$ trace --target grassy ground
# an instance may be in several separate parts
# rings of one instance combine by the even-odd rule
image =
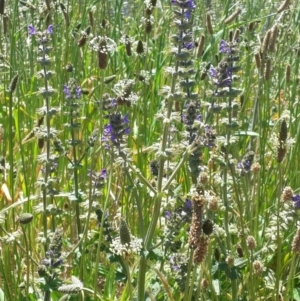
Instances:
[[[300,7],[298,1],[198,1],[194,0],[104,1],[0,1],[0,71],[1,77],[0,134],[1,170],[0,239],[0,300],[179,300],[300,300],[299,263],[300,242],[299,213],[300,204],[299,185],[299,64],[300,54],[299,29]]]

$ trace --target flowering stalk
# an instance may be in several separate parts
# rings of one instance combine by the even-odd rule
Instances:
[[[44,87],[40,88],[39,92],[43,99],[43,106],[38,111],[41,115],[45,115],[44,122],[44,126],[38,129],[37,136],[39,143],[39,147],[42,148],[45,141],[46,147],[45,153],[40,156],[39,160],[44,166],[44,177],[38,179],[38,186],[42,189],[43,209],[43,219],[44,237],[46,242],[45,249],[47,249],[47,218],[46,214],[47,204],[47,199],[52,188],[52,184],[49,180],[50,175],[54,162],[51,157],[50,142],[53,137],[55,137],[55,131],[51,129],[50,122],[51,118],[56,112],[51,110],[51,105],[50,101],[55,92],[53,88],[49,84],[49,80],[54,73],[53,71],[47,69],[51,62],[49,55],[52,47],[48,46],[50,40],[50,35],[53,34],[53,27],[51,24],[44,32],[38,31],[31,25],[29,27],[29,36],[35,36],[38,44],[38,53],[41,55],[38,57],[38,61],[43,69],[38,72],[38,76],[44,81]]]
[[[175,98],[174,97],[176,90],[177,73],[181,62],[187,61],[190,56],[190,52],[189,49],[182,50],[184,43],[190,43],[190,38],[189,34],[185,35],[184,30],[191,28],[191,24],[190,20],[192,11],[195,7],[194,0],[171,0],[172,5],[173,5],[179,9],[174,11],[176,16],[175,23],[178,29],[179,33],[177,36],[178,40],[176,50],[173,51],[176,61],[174,71],[171,72],[175,74],[172,79],[170,92],[167,98],[167,104],[163,129],[162,140],[160,146],[158,162],[157,192],[154,202],[153,216],[145,238],[144,244],[147,251],[150,248],[160,213],[161,203],[164,192],[163,191],[163,184],[164,166],[166,159],[165,152],[169,138],[170,119]],[[144,300],[145,286],[146,259],[141,257],[138,284],[138,300]],[[178,112],[180,110],[179,103],[177,103],[175,108]],[[186,42],[183,38],[189,39]]]
[[[73,194],[76,204],[75,203],[76,215],[77,233],[78,237],[82,231],[81,226],[81,222],[79,217],[80,213],[79,208],[79,202],[81,202],[81,197],[79,193],[78,172],[80,168],[79,154],[78,153],[77,146],[83,143],[77,138],[79,137],[78,133],[79,127],[80,129],[80,124],[77,120],[79,114],[80,104],[79,100],[81,97],[82,92],[80,87],[79,87],[74,79],[70,79],[67,85],[64,86],[63,92],[65,95],[66,100],[66,104],[69,108],[69,112],[70,122],[69,122],[71,134],[71,139],[69,142],[69,144],[72,149],[73,158],[69,159],[71,163],[73,171],[74,177],[74,191],[70,193]]]

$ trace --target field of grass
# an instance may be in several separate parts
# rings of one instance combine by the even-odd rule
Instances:
[[[100,300],[249,301],[300,301],[300,227],[299,218],[300,200],[299,119],[300,1],[222,0],[152,0],[142,1],[104,0],[54,1],[0,0],[0,103],[0,301],[33,300]]]

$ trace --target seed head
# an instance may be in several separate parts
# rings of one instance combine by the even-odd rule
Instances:
[[[125,220],[123,219],[121,219],[119,227],[119,231],[120,239],[122,245],[128,244],[129,246],[131,239],[131,237],[129,229],[127,224]]]
[[[300,228],[298,228],[296,233],[293,239],[292,246],[292,251],[298,253],[300,252]]]
[[[248,249],[251,251],[255,249],[256,247],[256,242],[254,237],[252,236],[248,236],[246,240],[246,244]]]

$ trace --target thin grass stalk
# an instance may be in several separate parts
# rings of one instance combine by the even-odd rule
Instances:
[[[9,111],[8,122],[9,126],[8,131],[8,136],[9,152],[8,152],[10,168],[9,174],[10,184],[10,190],[11,196],[14,196],[14,158],[13,139],[14,135],[13,134],[13,104],[12,95],[13,91],[10,91],[9,96],[9,105],[8,103]],[[9,65],[11,66],[10,71],[10,79],[14,78],[13,77],[13,70],[16,66],[16,61],[15,50],[17,49],[16,42],[16,27],[17,23],[18,15],[19,14],[15,13],[13,15],[12,13],[11,27],[10,42],[9,40],[10,48],[10,58]],[[13,6],[14,12],[18,12],[18,1],[14,1],[14,5]],[[4,89],[4,97],[6,97],[6,94]]]
[[[277,246],[277,251],[275,279],[275,285],[274,296],[275,300],[279,300],[280,296],[280,286],[282,271],[282,266],[281,262],[282,258],[281,254],[282,252],[281,247],[282,249],[281,227],[280,217],[281,201],[281,196],[283,189],[283,172],[284,172],[282,164],[278,164],[279,178],[278,193],[277,212],[276,210],[277,222],[276,228]]]
[[[30,267],[29,252],[28,239],[27,241],[26,229],[25,231],[23,224],[21,227],[23,233],[25,245],[26,267],[26,284],[25,288],[26,296],[30,295],[29,294],[29,286],[30,280],[29,276],[30,272]]]
[[[143,240],[145,239],[145,231],[144,220],[141,205],[141,201],[139,196],[136,190],[136,188],[134,188],[133,191],[134,197],[135,199],[138,212],[139,222],[139,227],[140,227]],[[129,172],[127,167],[124,168],[125,172],[125,173],[131,185],[134,187],[134,182]],[[124,160],[126,159],[125,157]]]
[[[147,232],[145,242],[144,240],[145,249],[148,250],[151,245],[160,212],[162,196],[163,196],[162,187],[163,183],[164,167],[165,159],[163,155],[159,159],[159,168],[157,182],[157,194],[155,198],[154,203],[153,215]],[[139,276],[138,283],[138,300],[143,300],[145,292],[145,275],[142,275],[142,273],[146,272],[146,261],[141,259],[140,266]],[[160,153],[164,154],[167,146],[169,127],[170,127],[169,123],[164,123],[162,138],[160,149]],[[171,113],[172,113],[173,101],[170,100],[168,103],[166,119],[170,119]],[[173,94],[175,90],[176,81],[176,77],[172,77],[171,92]],[[179,63],[177,60],[175,67],[175,72],[178,72]],[[178,48],[178,53],[182,52],[181,51],[181,46],[179,43]],[[178,107],[175,108],[178,109]]]
[[[125,260],[123,261],[124,265],[122,266],[124,266],[127,279],[127,284],[129,285],[127,285],[129,292],[129,296],[130,296],[129,300],[132,301],[133,301],[133,289],[131,281],[130,269],[127,261]]]
[[[187,301],[191,301],[192,300],[193,290],[194,292],[194,287],[193,285],[195,281],[197,273],[197,266],[194,265],[191,279],[190,277],[188,278],[190,281],[189,280],[190,284],[189,291]]]
[[[7,278],[8,272],[6,268],[6,265],[4,265],[3,260],[6,257],[4,256],[2,257],[0,257],[0,271],[2,272],[1,274],[3,278],[4,286],[4,293],[8,300],[9,301],[13,301],[9,285],[8,286],[9,280]]]
[[[109,195],[112,185],[112,178],[113,174],[114,173],[110,172],[109,175],[107,188],[107,192],[104,204],[102,217],[101,220],[100,229],[97,248],[96,257],[94,268],[94,300],[96,300],[96,298],[98,287],[98,268],[100,260],[100,250],[102,239],[103,232],[103,228],[105,216],[106,209],[108,205],[110,193]],[[111,151],[110,170],[111,171],[113,170],[114,155],[113,151]]]
[[[192,271],[193,263],[193,259],[194,251],[195,250],[191,249],[188,263],[187,274],[186,272],[185,288],[183,297],[183,301],[187,301],[188,299],[189,292],[190,276]]]
[[[284,296],[284,301],[286,301],[290,300],[290,292],[293,292],[294,290],[294,281],[296,277],[295,273],[297,264],[297,261],[299,261],[296,254],[293,254],[290,266],[292,268],[290,268],[287,282],[286,286],[286,290]]]

